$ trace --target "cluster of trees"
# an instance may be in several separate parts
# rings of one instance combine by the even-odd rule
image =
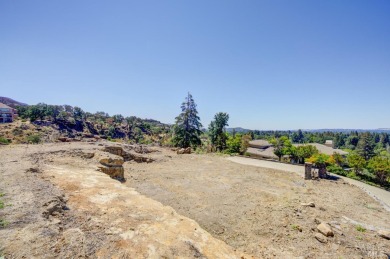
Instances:
[[[317,167],[322,168],[327,167],[328,171],[340,174],[354,178],[360,179],[386,186],[390,184],[390,155],[388,143],[383,141],[387,135],[386,133],[379,134],[379,141],[375,141],[376,134],[367,132],[349,135],[348,139],[356,139],[353,149],[343,149],[349,152],[345,158],[337,152],[332,155],[321,154],[314,145],[306,144],[297,146],[291,145],[295,135],[289,136],[273,137],[270,141],[274,146],[274,153],[280,160],[283,156],[287,156],[292,162],[301,163],[308,161],[314,163]],[[345,168],[353,168],[352,172],[345,171]]]
[[[359,140],[364,137],[368,134],[373,140],[377,148],[387,148],[390,144],[390,136],[388,132],[360,132],[356,131],[344,132],[335,132],[331,131],[319,132],[301,131],[303,130],[293,131],[261,131],[255,130],[250,132],[253,139],[268,139],[279,138],[285,136],[290,139],[292,143],[317,143],[324,144],[326,140],[333,140],[335,148],[351,150],[355,150],[357,148]]]
[[[80,132],[88,133],[111,139],[124,139],[131,142],[142,143],[154,140],[160,140],[171,131],[171,126],[161,123],[155,120],[143,119],[133,116],[125,117],[119,114],[111,116],[104,112],[89,113],[84,111],[79,107],[75,107],[68,105],[50,105],[43,103],[35,105],[17,107],[19,116],[23,119],[28,119],[32,122],[41,121],[49,121],[58,126],[61,131],[71,137]]]
[[[316,154],[320,153],[319,152],[315,146],[311,145],[304,145],[296,146],[292,145],[292,141],[286,136],[282,136],[278,138],[273,137],[275,138],[270,139],[270,143],[273,144],[274,148],[274,152],[277,157],[278,155],[278,157],[280,161],[283,156],[288,156],[292,162],[304,164],[305,160]]]
[[[191,94],[189,92],[181,106],[181,113],[176,117],[176,121],[173,130],[172,145],[183,148],[190,147],[204,149],[232,154],[233,153],[238,153],[242,154],[246,151],[249,141],[252,139],[250,135],[236,134],[230,134],[226,132],[226,128],[228,125],[229,117],[228,113],[220,112],[215,115],[209,126],[207,131],[203,131],[197,111],[197,106]]]

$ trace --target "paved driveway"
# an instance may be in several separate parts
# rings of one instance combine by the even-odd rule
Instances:
[[[238,163],[248,165],[260,167],[268,168],[297,173],[303,177],[304,175],[304,166],[300,166],[296,165],[279,163],[270,161],[254,159],[250,158],[238,157],[229,157],[228,160]],[[344,179],[345,181],[358,187],[365,191],[368,194],[379,202],[386,210],[390,211],[390,192],[367,184],[359,181],[338,175],[333,175],[335,176]]]

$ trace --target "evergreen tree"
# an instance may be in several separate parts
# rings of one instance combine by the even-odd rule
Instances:
[[[357,144],[356,149],[357,153],[361,156],[367,161],[375,155],[374,149],[375,147],[375,142],[373,137],[372,134],[368,133],[365,133],[361,134],[360,138]]]
[[[304,141],[304,137],[303,133],[301,129],[300,129],[297,131],[292,133],[291,138],[292,138],[292,142],[295,143],[303,143]]]
[[[215,146],[218,151],[222,151],[227,148],[226,147],[226,142],[228,138],[228,137],[225,131],[225,127],[228,126],[229,115],[227,113],[219,112],[214,116],[214,120],[210,123],[209,128],[209,132],[210,140],[212,145]]]
[[[197,107],[192,96],[189,92],[181,106],[182,111],[180,115],[176,117],[176,122],[173,129],[173,137],[172,141],[175,146],[185,148],[192,146],[196,147],[197,146],[201,145],[201,141],[200,136],[202,132],[201,130],[202,124],[200,123],[200,119],[197,114],[198,114],[196,107]]]

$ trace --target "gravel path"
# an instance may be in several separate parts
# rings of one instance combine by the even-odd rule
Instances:
[[[296,165],[279,163],[270,161],[254,159],[250,158],[238,157],[229,157],[228,160],[238,163],[242,164],[255,166],[259,167],[268,168],[297,173],[303,177],[304,175],[304,167]],[[368,194],[375,199],[388,211],[390,211],[390,192],[387,191],[380,188],[375,187],[359,181],[338,175],[333,175],[338,177],[343,179],[343,180],[360,188]]]

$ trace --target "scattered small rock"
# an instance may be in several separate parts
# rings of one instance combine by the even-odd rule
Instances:
[[[386,239],[390,240],[390,231],[386,230],[379,230],[378,233],[379,236]]]
[[[325,223],[322,223],[317,226],[317,230],[325,236],[329,237],[330,236],[334,236],[334,234],[332,230],[329,225]]]
[[[311,202],[307,203],[301,203],[302,206],[311,207],[315,207],[315,203]]]
[[[342,233],[344,232],[342,232],[338,229],[333,229],[334,232],[341,236],[345,235]]]
[[[41,173],[41,170],[38,168],[30,168],[26,170],[26,173]]]
[[[177,149],[177,154],[191,154],[191,147],[187,147],[189,148],[182,148],[178,150]]]
[[[63,208],[63,203],[61,200],[56,200],[58,199],[54,200],[53,200],[45,204],[44,203],[45,208],[42,214],[47,218],[49,218],[49,216],[55,214],[55,212],[59,213],[62,212]]]
[[[95,155],[95,153],[89,153],[83,152],[81,156],[83,158],[90,159],[94,157]]]
[[[327,243],[327,241],[328,241],[326,237],[319,233],[317,233],[316,232],[315,237],[319,242],[323,243]]]

